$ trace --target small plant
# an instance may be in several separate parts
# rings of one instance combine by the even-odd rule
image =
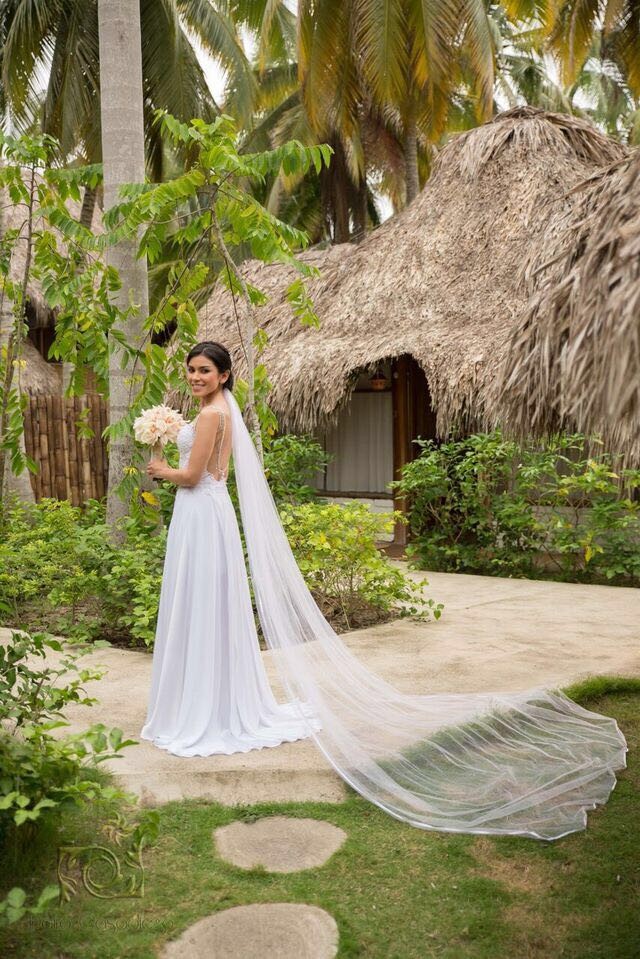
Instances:
[[[443,606],[423,597],[422,588],[428,584],[426,579],[416,583],[390,564],[375,545],[381,534],[391,532],[395,522],[402,521],[402,514],[395,512],[383,515],[374,513],[364,504],[307,503],[299,505],[283,505],[280,515],[300,570],[324,613],[332,619],[338,627],[345,629],[397,615],[408,615],[425,618],[431,615],[436,619],[440,617]]]
[[[110,550],[100,583],[101,619],[104,627],[109,622],[113,631],[129,637],[133,644],[151,647],[154,643],[167,534],[165,527],[152,536],[139,528],[133,520],[127,523],[127,538],[119,549]]]
[[[118,755],[121,750],[137,741],[123,739],[122,731],[116,728],[109,730],[102,724],[95,724],[83,732],[60,737],[52,735],[52,730],[69,725],[63,715],[63,708],[71,702],[90,706],[97,701],[85,694],[84,683],[103,677],[101,670],[77,667],[76,662],[89,648],[67,652],[59,640],[44,633],[27,634],[13,631],[10,642],[0,647],[0,834],[10,820],[17,826],[37,819],[44,809],[85,798],[98,799],[130,798],[110,787],[106,789],[92,779],[83,777],[83,770]],[[45,658],[49,649],[61,654],[59,664],[39,668],[31,662],[36,658]]]

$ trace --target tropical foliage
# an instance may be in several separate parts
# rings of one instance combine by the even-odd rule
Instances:
[[[106,818],[115,813],[121,818],[124,805],[137,802],[135,796],[103,781],[95,774],[99,764],[121,754],[122,750],[136,741],[124,738],[121,730],[96,723],[81,732],[61,734],[60,729],[69,725],[63,712],[68,704],[93,705],[97,700],[86,695],[84,684],[103,676],[103,671],[82,666],[78,661],[91,649],[69,650],[49,634],[14,632],[9,642],[0,646],[0,844],[6,867],[22,851],[54,810],[90,803],[100,808]],[[28,904],[26,892],[19,887],[12,888],[0,903],[0,925],[15,923],[26,914],[34,915],[43,911],[60,893],[58,885],[47,885],[32,904]],[[133,828],[138,848],[156,837],[158,830],[158,813],[146,810]],[[46,657],[59,656],[56,664]]]
[[[598,29],[606,4],[593,0],[585,14],[569,1],[555,13],[549,6],[518,0],[501,5],[470,2],[433,5],[403,0],[352,0],[339,4],[311,1],[298,3],[298,30],[295,44],[289,29],[275,59],[269,61],[262,40],[263,19],[242,22],[253,33],[258,51],[254,61],[256,100],[250,105],[229,76],[224,108],[238,117],[252,149],[295,137],[306,143],[327,142],[334,148],[334,162],[318,177],[280,177],[271,183],[265,199],[271,209],[308,230],[314,241],[361,239],[367,226],[378,222],[374,196],[386,196],[396,210],[411,200],[428,175],[432,155],[450,134],[474,126],[500,109],[526,103],[546,109],[587,115],[613,135],[633,143],[639,137],[637,73],[640,25],[631,10],[606,6],[605,28]],[[271,13],[288,9],[283,2],[264,6]],[[573,49],[573,69],[568,69],[568,50]],[[575,18],[581,23],[579,31],[571,28]]]
[[[29,285],[38,281],[49,305],[56,310],[56,337],[51,351],[54,358],[69,360],[73,365],[72,392],[80,392],[84,384],[84,369],[93,368],[100,389],[108,390],[107,336],[113,324],[115,313],[109,298],[119,283],[116,271],[108,267],[99,255],[98,239],[70,214],[67,203],[80,200],[82,189],[94,189],[100,178],[100,170],[94,166],[71,170],[56,165],[57,143],[47,135],[12,137],[3,134],[0,140],[4,161],[0,168],[0,190],[13,210],[11,225],[0,237],[0,322],[2,326],[2,350],[0,354],[0,489],[3,483],[7,461],[16,475],[27,468],[35,470],[35,463],[28,461],[20,442],[23,431],[23,414],[26,398],[21,388],[22,343],[27,334],[26,303]]]
[[[342,631],[380,621],[382,612],[390,618],[400,615],[428,618],[430,614],[437,620],[444,606],[424,597],[423,587],[429,584],[426,579],[416,583],[390,564],[377,547],[381,535],[391,533],[395,523],[405,520],[400,512],[380,514],[372,512],[366,504],[306,503],[298,505],[287,504],[281,511],[281,517],[299,567],[324,614]]]
[[[409,520],[414,539],[407,550],[419,568],[535,578],[549,576],[559,580],[640,585],[640,470],[618,469],[614,457],[603,452],[597,459],[584,457],[584,435],[559,436],[544,446],[522,445],[504,439],[498,431],[440,444],[419,440],[420,455],[405,467],[397,488],[410,499]]]
[[[156,488],[157,509],[140,500],[124,522],[124,539],[116,545],[109,541],[104,502],[91,500],[82,509],[52,498],[28,505],[12,496],[6,506],[6,531],[0,547],[0,622],[69,637],[78,642],[105,640],[121,645],[153,647],[168,526],[176,489],[169,484]],[[441,608],[423,598],[420,590],[380,554],[375,545],[381,534],[388,533],[399,516],[375,516],[364,506],[321,505],[308,481],[326,459],[317,442],[303,437],[267,437],[264,468],[297,560],[311,590],[338,630],[399,615],[439,614]],[[176,446],[168,450],[170,460],[176,460]],[[237,507],[237,495],[232,481],[231,494]],[[164,523],[157,523],[160,510]]]
[[[28,283],[38,279],[49,307],[56,310],[56,335],[49,354],[74,366],[70,392],[82,390],[83,367],[95,369],[100,390],[107,392],[110,355],[116,346],[131,369],[130,397],[126,415],[106,429],[109,438],[131,433],[133,419],[146,407],[162,402],[168,389],[184,390],[183,361],[197,334],[196,294],[205,285],[220,282],[242,297],[248,351],[260,351],[261,341],[252,322],[254,305],[264,299],[258,289],[246,287],[234,261],[240,248],[259,258],[292,263],[302,277],[290,286],[291,311],[304,323],[317,323],[311,304],[304,292],[303,278],[313,271],[294,255],[307,241],[306,235],[276,219],[257,202],[245,185],[283,169],[290,174],[313,166],[320,171],[331,155],[328,146],[306,148],[294,141],[268,152],[239,155],[235,125],[228,117],[219,117],[210,124],[198,119],[183,125],[167,114],[156,118],[169,140],[188,149],[193,159],[187,172],[165,184],[131,187],[122,202],[108,213],[106,233],[96,237],[71,216],[66,201],[78,198],[81,185],[93,185],[100,172],[94,167],[67,170],[53,165],[57,145],[50,137],[3,138],[7,162],[0,172],[0,185],[5,187],[12,202],[25,210],[24,229],[5,231],[0,271],[4,294],[11,305],[9,342],[1,358],[4,389],[0,419],[0,474],[7,455],[15,472],[33,466],[21,450],[22,412],[26,399],[13,375],[21,360],[21,342],[26,335],[25,302]],[[141,350],[121,332],[122,313],[110,299],[119,286],[118,271],[106,265],[103,253],[125,236],[140,236],[139,252],[153,264],[168,244],[174,256],[162,297],[143,323],[144,342]],[[134,463],[117,487],[123,497],[129,497],[138,490]],[[171,328],[176,348],[169,352],[153,340],[153,336]],[[249,403],[254,403],[256,381],[250,384]],[[257,373],[258,389],[264,381],[263,370]],[[16,261],[21,265],[16,280]]]
[[[38,0],[2,0],[0,7],[0,37],[2,41],[1,85],[4,109],[16,129],[24,132],[35,127],[58,139],[63,159],[81,158],[86,163],[101,161],[100,82],[100,60],[97,0],[53,0],[44,4]],[[171,161],[161,137],[162,130],[153,122],[155,109],[166,110],[185,122],[196,116],[211,120],[218,111],[196,52],[196,45],[217,59],[229,73],[238,89],[251,88],[254,82],[234,23],[226,4],[212,4],[204,0],[148,0],[141,4],[142,57],[145,133],[148,168],[153,179],[161,179]],[[43,90],[41,78],[44,71],[47,80]]]

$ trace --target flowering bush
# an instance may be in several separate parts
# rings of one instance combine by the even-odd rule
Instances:
[[[424,596],[423,587],[428,584],[426,579],[416,583],[391,564],[375,545],[381,534],[391,532],[395,522],[402,519],[401,513],[375,514],[365,504],[355,503],[346,505],[320,502],[295,505],[283,505],[279,512],[297,562],[306,581],[324,614],[339,629],[348,629],[400,615],[440,618],[443,606]]]

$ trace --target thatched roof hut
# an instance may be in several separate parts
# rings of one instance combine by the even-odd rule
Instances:
[[[557,212],[553,231],[531,253],[526,267],[527,285],[532,297],[516,328],[502,381],[498,384],[507,425],[519,434],[534,431],[540,434],[568,426],[588,433],[600,432],[607,447],[624,453],[627,462],[640,463],[640,151],[636,151],[576,186],[568,209]]]
[[[310,430],[331,419],[347,403],[359,369],[375,367],[381,359],[410,354],[424,369],[440,435],[455,427],[482,427],[495,423],[497,407],[491,387],[503,360],[514,325],[527,303],[520,267],[532,248],[543,243],[559,209],[569,211],[577,201],[566,192],[600,167],[624,157],[625,149],[581,119],[526,107],[505,112],[480,127],[453,137],[440,152],[427,185],[408,209],[390,219],[359,244],[308,251],[302,258],[321,267],[322,274],[308,284],[321,324],[320,330],[300,326],[283,294],[295,275],[283,266],[249,262],[244,270],[248,280],[268,294],[269,302],[258,310],[258,321],[270,338],[263,357],[273,388],[269,398],[283,428],[295,431]],[[201,312],[201,337],[218,339],[230,347],[239,373],[243,375],[244,361],[230,296],[218,289]]]

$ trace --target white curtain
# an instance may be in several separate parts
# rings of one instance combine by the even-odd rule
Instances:
[[[374,493],[388,492],[387,485],[393,478],[393,419],[392,396],[390,392],[354,392],[348,406],[341,413],[336,425],[327,429],[324,435],[325,447],[328,453],[333,454],[333,460],[327,467],[325,488],[329,490]]]

